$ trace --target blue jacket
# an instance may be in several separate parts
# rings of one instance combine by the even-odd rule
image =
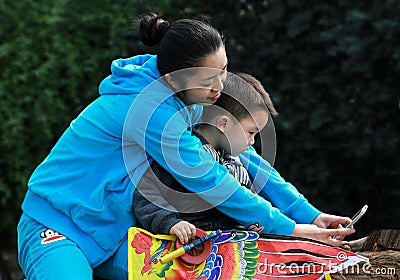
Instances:
[[[186,106],[161,80],[157,81],[160,75],[157,69],[157,57],[152,55],[142,55],[126,59],[119,59],[112,62],[111,69],[112,74],[102,81],[99,88],[100,96],[85,109],[70,125],[45,159],[35,170],[28,183],[29,188],[22,206],[24,213],[46,226],[63,234],[78,244],[94,268],[112,255],[126,237],[128,228],[135,225],[136,221],[132,209],[134,189],[151,161],[155,160],[168,171],[184,186],[189,190],[197,193],[205,200],[217,206],[220,211],[234,218],[244,226],[257,223],[265,227],[264,232],[291,235],[295,222],[310,223],[320,213],[289,183],[285,182],[275,170],[252,149],[241,157],[260,192],[268,201],[240,186],[236,179],[228,173],[227,169],[213,160],[212,156],[203,149],[200,140],[186,129],[199,120],[203,108],[198,105]]]

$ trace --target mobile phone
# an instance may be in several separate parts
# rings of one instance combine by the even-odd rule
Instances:
[[[346,228],[349,228],[353,226],[366,212],[368,208],[368,205],[364,205],[351,219],[352,221],[348,224],[344,227]]]

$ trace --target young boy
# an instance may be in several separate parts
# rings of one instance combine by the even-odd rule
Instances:
[[[239,159],[238,155],[254,144],[254,136],[267,124],[269,113],[276,117],[277,113],[269,96],[259,81],[250,75],[240,73],[235,75],[229,73],[224,84],[224,93],[214,105],[205,106],[202,122],[198,128],[192,130],[193,134],[199,138],[204,147],[212,156],[214,160],[225,166],[232,175],[239,180],[240,184],[244,187],[251,188],[251,178]],[[206,230],[225,229],[230,229],[239,227],[238,223],[212,206],[206,203],[197,195],[192,194],[177,181],[163,168],[154,160],[141,181],[140,181],[134,196],[135,214],[143,228],[154,233],[165,234],[175,234],[182,243],[187,243],[195,234],[196,227]],[[254,230],[263,231],[256,223],[248,228]],[[183,193],[187,195],[177,199],[177,193]]]

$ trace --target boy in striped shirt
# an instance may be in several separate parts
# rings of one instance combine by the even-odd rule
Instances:
[[[192,129],[193,135],[199,138],[203,146],[211,155],[213,159],[223,165],[240,183],[243,187],[250,188],[252,181],[247,171],[240,161],[238,155],[254,144],[256,134],[267,124],[269,115],[276,116],[277,114],[269,95],[258,80],[250,75],[242,73],[234,74],[228,73],[224,86],[223,93],[214,105],[204,107],[202,122],[198,127]],[[142,228],[156,234],[176,234],[182,244],[186,243],[194,237],[196,227],[204,230],[231,229],[240,227],[238,223],[201,199],[198,195],[193,194],[185,188],[166,170],[154,160],[138,185],[134,197],[135,214]],[[248,227],[252,230],[262,231],[262,225],[255,224]],[[189,194],[179,199],[181,193]]]

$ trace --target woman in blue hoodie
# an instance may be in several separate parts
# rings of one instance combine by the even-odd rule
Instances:
[[[18,259],[27,279],[92,279],[93,275],[110,279],[127,279],[127,229],[136,224],[132,202],[135,187],[151,162],[155,160],[189,190],[196,193],[223,212],[245,226],[257,223],[264,226],[264,232],[308,237],[338,245],[340,242],[331,238],[352,233],[353,229],[339,229],[340,225],[348,222],[350,218],[338,217],[322,213],[316,209],[289,183],[285,182],[275,170],[252,149],[243,155],[242,160],[252,178],[256,178],[259,189],[270,201],[264,199],[239,185],[236,179],[204,150],[199,139],[191,134],[190,127],[200,119],[203,104],[213,104],[220,96],[227,69],[227,59],[223,42],[219,32],[204,22],[193,20],[179,20],[170,25],[153,13],[142,17],[140,30],[141,40],[148,45],[158,44],[158,55],[144,55],[112,61],[111,74],[101,82],[99,89],[100,96],[85,109],[70,125],[48,155],[33,173],[28,183],[28,190],[22,206],[23,213],[18,226]]]

